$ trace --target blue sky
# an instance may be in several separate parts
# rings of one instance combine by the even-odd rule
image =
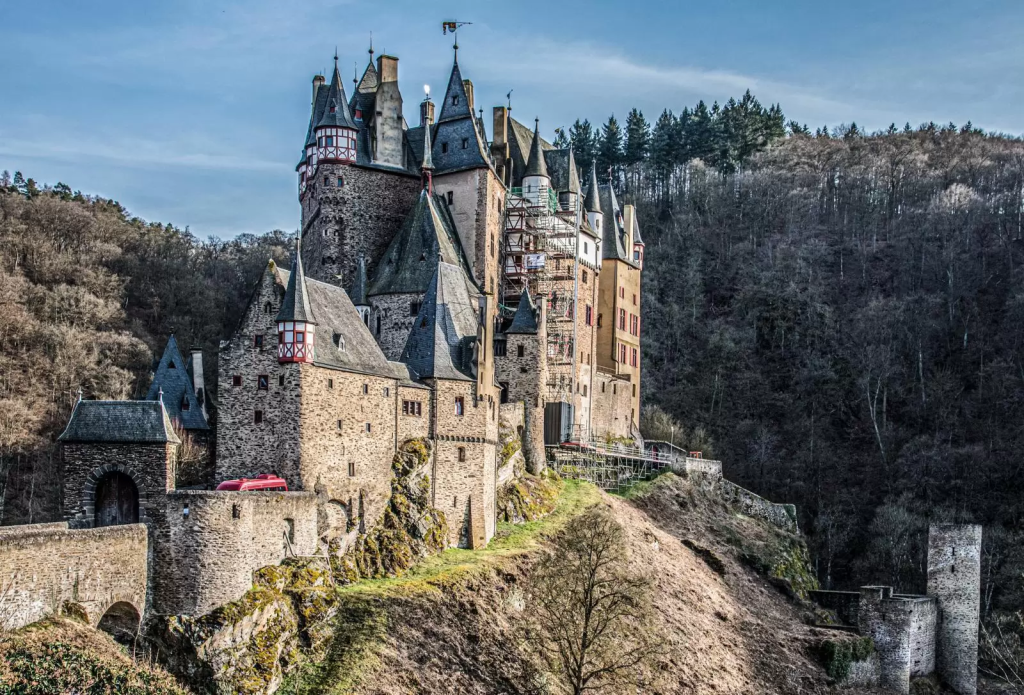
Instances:
[[[864,0],[858,3],[746,0],[704,2],[576,1],[527,3],[450,1],[222,0],[163,2],[0,0],[0,169],[19,170],[41,182],[64,181],[74,188],[116,199],[141,218],[187,226],[200,237],[296,228],[299,216],[294,168],[307,124],[312,74],[330,67],[336,44],[344,76],[365,66],[370,31],[377,50],[398,55],[407,119],[415,126],[424,83],[443,91],[451,64],[451,38],[440,33],[441,19],[473,21],[460,32],[460,67],[475,84],[477,104],[488,111],[513,88],[513,115],[526,122],[538,116],[546,135],[582,116],[599,122],[637,106],[652,122],[662,110],[738,96],[748,87],[765,103],[780,102],[787,116],[815,126],[853,121],[872,130],[894,122],[953,121],[1016,134],[1024,131],[1023,45],[1024,4],[1018,1]]]

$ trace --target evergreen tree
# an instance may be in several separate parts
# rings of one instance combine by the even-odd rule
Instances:
[[[559,127],[555,129],[555,138],[553,144],[557,149],[564,149],[570,147],[570,142],[565,132],[565,128]]]
[[[685,130],[687,143],[688,159],[700,159],[706,163],[713,166],[717,164],[720,147],[720,140],[717,134],[717,125],[715,121],[715,115],[720,111],[717,102],[711,110],[702,100],[699,101],[687,123]]]
[[[657,120],[652,132],[650,147],[650,161],[652,166],[656,191],[662,200],[667,199],[671,175],[677,160],[679,140],[679,123],[671,111],[666,109]]]
[[[641,112],[635,108],[628,114],[626,126],[626,139],[623,158],[624,163],[627,168],[627,175],[630,191],[636,191],[640,184],[641,167],[648,155],[651,141],[650,126]]]
[[[574,153],[574,159],[585,171],[594,164],[597,154],[597,144],[598,137],[589,121],[585,119],[581,122],[578,118],[569,129],[569,140]]]
[[[612,115],[602,129],[602,135],[598,149],[597,162],[599,179],[607,180],[610,174],[612,183],[616,183],[620,180],[621,168],[623,161],[623,142],[621,129],[614,115]]]

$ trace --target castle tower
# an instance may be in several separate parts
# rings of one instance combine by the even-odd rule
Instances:
[[[534,205],[540,206],[546,203],[546,198],[551,188],[551,182],[544,156],[539,131],[539,119],[535,119],[535,126],[529,159],[522,183],[524,197]]]
[[[584,207],[587,217],[588,223],[592,230],[601,238],[603,231],[603,219],[604,217],[600,202],[600,197],[598,191],[598,184],[595,164],[592,168],[592,173],[591,180],[584,203]]]
[[[398,58],[390,55],[382,55],[378,57],[377,69],[378,83],[376,91],[374,122],[374,143],[373,160],[375,164],[401,169],[405,166],[403,101],[398,84]]]
[[[937,671],[945,683],[961,695],[975,695],[977,691],[977,664],[980,609],[980,565],[982,530],[981,525],[963,525],[941,524],[929,527],[927,594],[937,599],[939,611],[936,641],[936,655]]]
[[[285,295],[276,318],[278,333],[278,359],[279,363],[299,362],[312,363],[314,359],[315,320],[309,302],[302,262],[300,242],[297,238],[295,253]]]

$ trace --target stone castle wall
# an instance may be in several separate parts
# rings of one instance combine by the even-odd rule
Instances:
[[[506,336],[506,355],[495,359],[498,381],[508,386],[508,402],[521,401],[524,405],[524,423],[525,430],[523,435],[524,455],[530,470],[537,472],[545,466],[545,456],[543,427],[544,419],[544,392],[547,379],[546,361],[542,358],[543,332],[540,336],[527,334],[510,334]],[[519,357],[519,347],[523,349],[523,356]]]
[[[230,342],[219,352],[216,482],[274,472],[285,478],[291,489],[299,489],[300,391],[300,364],[279,364],[277,357],[278,338],[276,320],[283,294],[275,282],[274,273],[269,269],[264,272],[258,288]],[[258,381],[259,375],[268,375],[268,389],[260,390]],[[262,347],[256,347],[256,336],[262,336]],[[255,423],[256,411],[261,412],[262,422]],[[241,378],[236,386],[235,377]]]
[[[0,630],[15,629],[58,612],[65,602],[73,602],[83,607],[91,624],[95,626],[110,607],[119,602],[130,603],[141,616],[145,614],[147,590],[147,530],[142,524],[86,529],[69,529],[63,524],[38,524],[5,528],[0,534]]]
[[[445,513],[448,521],[451,544],[475,548],[484,546],[493,537],[495,521],[495,498],[497,430],[497,416],[498,404],[485,398],[476,401],[474,382],[450,380],[435,380],[436,401],[435,410],[436,425],[433,480],[434,506]],[[463,414],[458,416],[455,403],[458,396],[463,399]],[[474,534],[471,522],[475,522],[479,527]],[[479,512],[471,515],[471,508]]]
[[[201,615],[220,605],[240,598],[252,585],[252,573],[261,567],[279,564],[291,553],[311,556],[318,548],[317,498],[313,493],[174,491],[166,496],[163,522],[153,525],[154,543],[153,572],[153,609],[156,614]]]
[[[932,525],[929,531],[927,594],[936,598],[938,605],[936,660],[937,671],[944,681],[960,695],[974,695],[977,691],[977,663],[980,608],[980,566],[982,527],[977,525],[942,525]]]
[[[879,685],[888,690],[899,693],[909,693],[911,670],[911,626],[912,618],[910,602],[892,599],[892,589],[888,587],[861,587],[858,626],[860,633],[873,639],[879,662]]]
[[[429,388],[398,385],[397,416],[397,440],[400,444],[411,439],[425,438],[431,436],[431,424],[433,417],[433,394]],[[410,414],[404,414],[402,405],[404,400],[419,404],[420,410],[420,415]]]
[[[591,418],[593,435],[598,438],[622,438],[631,436],[631,411],[632,407],[631,384],[627,378],[614,375],[603,369],[596,369],[594,374]]]
[[[401,412],[396,379],[333,370],[311,365],[302,365],[301,431],[302,489],[314,491],[344,505],[351,518],[360,518],[368,526],[375,524],[390,496],[391,467],[396,447],[396,412]]]
[[[798,529],[795,505],[773,503],[723,478],[719,483],[720,493],[725,501],[738,507],[748,516],[761,519],[776,526],[781,529],[795,533]]]
[[[307,185],[307,192],[302,201],[303,260],[307,277],[350,288],[354,278],[358,259],[362,254],[367,264],[367,271],[371,276],[391,240],[399,230],[421,191],[420,177],[397,172],[346,164],[324,164],[318,166],[316,174]],[[339,176],[344,184],[337,186]]]
[[[910,603],[910,659],[911,677],[925,676],[935,672],[937,603],[934,598],[918,596],[907,597],[899,596]]]

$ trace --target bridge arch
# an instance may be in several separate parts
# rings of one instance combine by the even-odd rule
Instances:
[[[138,634],[141,621],[141,614],[133,604],[127,601],[117,601],[107,608],[97,624],[97,628],[111,635],[115,641],[127,645],[133,644]]]

